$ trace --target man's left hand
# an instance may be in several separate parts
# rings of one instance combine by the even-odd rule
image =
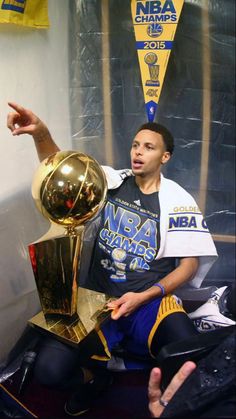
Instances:
[[[111,316],[113,320],[118,320],[121,316],[125,316],[125,317],[129,315],[139,307],[143,303],[141,293],[129,292],[123,295],[118,299],[107,304],[108,308],[113,309]]]

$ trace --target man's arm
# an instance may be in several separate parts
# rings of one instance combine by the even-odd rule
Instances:
[[[14,136],[17,135],[28,134],[32,136],[34,140],[38,156],[40,161],[41,161],[50,155],[60,150],[53,140],[49,131],[46,125],[31,111],[13,102],[9,102],[8,104],[15,112],[8,113],[7,121],[7,125],[10,130]]]
[[[112,302],[107,306],[113,310],[111,317],[115,320],[119,319],[122,316],[126,316],[130,314],[140,306],[157,297],[160,297],[162,294],[162,290],[157,286],[153,286],[148,289],[142,292],[137,293],[135,292],[130,292],[126,293],[118,299]],[[180,259],[179,266],[161,280],[159,282],[164,289],[166,294],[173,292],[177,288],[192,279],[196,272],[197,271],[199,262],[197,257],[188,257]]]

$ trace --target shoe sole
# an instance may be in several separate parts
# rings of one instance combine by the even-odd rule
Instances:
[[[69,412],[66,407],[66,405],[65,403],[64,409],[65,413],[70,416],[79,416],[89,411],[91,409],[89,408],[79,412],[73,413]]]

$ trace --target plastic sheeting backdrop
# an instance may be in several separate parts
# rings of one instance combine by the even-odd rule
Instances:
[[[234,120],[235,108],[234,97],[235,5],[234,0],[185,0],[167,70],[159,104],[159,108],[156,120],[169,128],[174,133],[176,148],[172,158],[165,170],[165,175],[179,183],[194,196],[205,215],[208,226],[214,238],[220,256],[203,283],[207,286],[211,281],[226,284],[234,279],[235,231],[235,165]],[[129,0],[78,0],[70,2],[69,18],[70,22],[69,47],[71,123],[73,147],[92,155],[102,164],[109,164],[116,168],[130,167],[129,154],[131,141],[139,125],[147,121],[144,102]]]

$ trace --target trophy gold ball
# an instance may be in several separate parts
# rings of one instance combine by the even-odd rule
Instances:
[[[152,65],[156,64],[157,60],[157,55],[155,53],[151,52],[150,52],[146,54],[144,58],[146,64]]]
[[[76,151],[59,151],[45,159],[41,163],[35,173],[32,185],[32,195],[38,209],[44,217],[66,228],[75,228],[86,223],[89,220],[93,219],[101,210],[105,201],[107,190],[107,184],[104,172],[96,160],[90,156]]]

